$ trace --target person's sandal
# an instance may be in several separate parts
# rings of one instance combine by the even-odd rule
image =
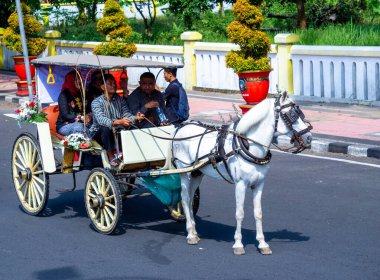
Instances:
[[[122,161],[118,158],[117,157],[113,158],[111,161],[110,159],[110,163],[111,167],[117,167],[121,162]]]

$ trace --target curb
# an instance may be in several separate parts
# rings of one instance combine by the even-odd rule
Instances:
[[[13,92],[13,95],[10,95],[6,93],[1,93],[1,90],[0,93],[0,101],[4,101],[12,103],[16,103],[18,104],[22,102],[23,101],[27,101],[28,99],[28,97],[20,97],[16,96]]]
[[[323,153],[325,152],[345,154],[350,155],[356,157],[366,157],[380,159],[380,146],[376,146],[372,145],[364,144],[349,142],[340,141],[329,139],[315,138],[312,140],[311,151],[319,153]],[[279,136],[276,142],[277,144],[287,146],[290,142],[290,138],[286,136]]]
[[[364,157],[380,159],[380,146],[341,141],[331,139],[321,138],[314,138],[312,141],[311,151],[319,153],[323,153],[328,152],[333,153],[337,153],[350,155],[356,157]],[[5,101],[18,104],[22,101],[27,101],[29,97],[18,97],[14,95],[9,95],[5,93],[0,93],[0,101]],[[290,142],[290,138],[286,136],[279,136],[275,142],[277,144],[285,146],[289,146]]]

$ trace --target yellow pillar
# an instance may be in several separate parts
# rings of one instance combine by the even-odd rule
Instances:
[[[184,42],[184,60],[185,82],[185,89],[187,90],[191,90],[194,88],[192,87],[196,85],[196,61],[194,53],[194,47],[196,42],[202,39],[202,34],[199,33],[194,31],[188,31],[181,34],[181,38]]]
[[[280,91],[286,90],[292,94],[294,93],[293,80],[293,71],[292,62],[290,58],[290,54],[291,48],[293,44],[299,41],[299,36],[295,34],[278,34],[274,37],[274,41],[277,45],[278,71],[279,75],[278,80],[278,86]]]
[[[0,28],[0,69],[4,70],[4,59],[3,46],[2,41],[3,35],[5,31],[5,29],[4,28]]]
[[[59,31],[53,30],[48,30],[47,32],[46,30],[44,37],[47,41],[48,56],[52,56],[56,55],[55,42],[55,40],[61,38],[61,34]]]

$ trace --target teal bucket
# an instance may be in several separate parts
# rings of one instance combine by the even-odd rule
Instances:
[[[162,175],[158,177],[141,177],[140,179],[144,182],[146,187],[166,206],[172,206],[176,204],[181,201],[181,180],[179,174],[172,174],[170,175]]]

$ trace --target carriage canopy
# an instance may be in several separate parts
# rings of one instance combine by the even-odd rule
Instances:
[[[31,63],[36,67],[37,79],[36,77],[37,93],[38,97],[41,103],[52,103],[57,101],[65,75],[69,72],[75,69],[81,72],[83,79],[87,76],[87,84],[90,75],[87,75],[88,72],[98,68],[107,71],[113,69],[140,68],[153,69],[159,69],[169,67],[178,68],[182,68],[183,64],[173,64],[165,62],[143,60],[128,58],[109,56],[84,55],[74,54],[68,54],[66,55],[61,55],[45,57],[32,60]],[[49,74],[53,75],[55,82],[52,83],[51,75],[49,79]]]

